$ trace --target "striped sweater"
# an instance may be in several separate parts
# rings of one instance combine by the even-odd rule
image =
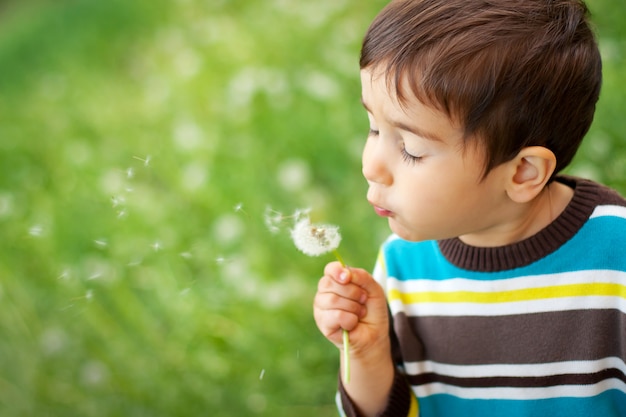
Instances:
[[[398,369],[384,416],[456,417],[589,416],[626,416],[626,201],[616,193],[593,182],[571,177],[558,177],[558,181],[568,184],[575,190],[572,200],[563,213],[550,225],[534,236],[512,245],[492,248],[469,247],[457,239],[440,241],[410,242],[392,236],[383,246],[373,275],[386,291],[393,322],[391,337]],[[340,383],[339,396],[341,413],[350,417],[358,415]]]

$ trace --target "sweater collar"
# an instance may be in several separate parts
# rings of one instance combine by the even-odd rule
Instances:
[[[598,195],[598,189],[593,182],[566,176],[559,176],[554,180],[569,186],[574,189],[574,195],[564,211],[550,224],[534,235],[521,241],[508,245],[496,247],[476,247],[465,244],[458,238],[447,239],[438,242],[442,254],[454,265],[463,269],[484,272],[494,272],[512,269],[528,265],[554,252],[577,233],[591,215],[597,203]]]

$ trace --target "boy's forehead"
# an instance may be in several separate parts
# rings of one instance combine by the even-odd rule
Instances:
[[[408,96],[404,91],[404,85],[396,86],[395,80],[380,70],[366,68],[361,70],[361,79],[362,89],[361,102],[368,111],[375,105],[374,100],[380,101],[382,99],[386,102],[392,103],[396,107],[401,108],[406,113],[409,109],[408,103],[416,99],[410,90]],[[404,99],[400,100],[399,91]]]
[[[372,113],[373,107],[383,104],[375,101],[384,101],[388,111],[391,106],[395,112],[399,112],[410,118],[414,115],[415,111],[428,112],[437,117],[444,117],[449,120],[450,124],[457,128],[461,126],[455,119],[443,111],[435,104],[420,97],[415,94],[414,90],[410,85],[407,77],[399,76],[397,82],[395,76],[389,76],[383,69],[377,68],[372,69],[366,68],[361,70],[361,76],[362,90],[361,101],[366,110]]]

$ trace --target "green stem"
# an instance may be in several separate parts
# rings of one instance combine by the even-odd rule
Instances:
[[[346,384],[350,382],[350,359],[349,350],[350,346],[349,337],[349,333],[346,329],[342,329],[343,343],[344,382]],[[345,262],[337,250],[332,250],[336,258],[341,264],[345,269],[346,265]]]

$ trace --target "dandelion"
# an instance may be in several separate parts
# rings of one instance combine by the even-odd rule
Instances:
[[[341,237],[338,226],[330,225],[315,225],[311,224],[309,219],[306,217],[296,222],[295,226],[291,231],[291,236],[297,249],[309,256],[319,256],[331,252],[335,252],[341,242]]]
[[[309,256],[319,256],[327,253],[332,252],[344,268],[346,265],[337,250],[341,241],[341,237],[338,226],[326,224],[311,224],[307,211],[297,211],[295,227],[291,230],[291,237],[297,249]],[[343,339],[344,367],[344,379],[347,384],[350,380],[349,349],[349,333],[345,328],[342,332]]]

